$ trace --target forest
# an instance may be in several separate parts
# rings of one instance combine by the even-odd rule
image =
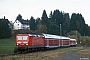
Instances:
[[[82,14],[78,13],[72,13],[71,18],[69,14],[70,13],[67,13],[60,11],[57,9],[56,10],[55,9],[53,13],[51,10],[49,17],[47,15],[46,10],[43,10],[42,16],[40,19],[39,17],[35,19],[32,15],[30,18],[31,19],[27,19],[30,21],[30,31],[37,33],[45,33],[59,35],[68,36],[68,33],[72,31],[78,31],[79,32],[81,36],[90,36],[90,25],[89,27],[87,23],[86,25],[83,15],[82,17]],[[7,20],[1,19],[0,20],[0,38],[7,38],[13,36],[11,35],[12,31],[9,26],[8,24],[9,22],[8,18]],[[23,15],[19,14],[18,15],[16,18],[16,20],[22,20],[22,16]]]
[[[81,15],[83,14],[77,13],[72,13],[71,17],[70,19],[69,13],[65,13],[61,11],[60,12],[57,8],[56,11],[55,9],[53,13],[51,10],[49,17],[47,15],[46,10],[43,10],[42,17],[40,18],[35,19],[33,16],[31,16],[30,21],[30,30],[31,30],[38,33],[46,33],[60,35],[60,29],[61,31],[61,35],[67,36],[67,34],[71,31],[78,31],[82,36],[86,35],[84,36],[90,36],[90,27],[86,24],[83,16]],[[19,14],[16,19],[21,20],[22,19],[22,15]],[[61,24],[61,29],[60,27]]]

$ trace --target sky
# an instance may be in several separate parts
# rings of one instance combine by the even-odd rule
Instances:
[[[15,21],[17,16],[19,15],[17,14],[21,14],[23,19],[27,19],[26,20],[31,18],[32,15],[36,20],[37,17],[41,18],[43,11],[44,10],[46,10],[47,16],[49,16],[50,12],[55,10],[58,9],[61,11],[64,11],[65,13],[69,13],[70,17],[72,14],[73,13],[78,13],[82,14],[83,18],[84,16],[85,22],[85,23],[89,25],[90,27],[90,16],[89,18],[90,14],[89,10],[90,12],[90,6],[89,8],[90,4],[90,0],[0,0],[0,18],[3,18],[4,16],[11,21],[15,22],[13,21]]]

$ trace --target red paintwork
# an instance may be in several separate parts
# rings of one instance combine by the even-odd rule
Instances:
[[[76,44],[76,41],[70,41],[70,45],[75,44]]]
[[[26,44],[29,44],[30,42],[29,38],[30,39],[28,34],[17,34],[16,37],[16,46],[26,46],[25,43],[22,42],[29,42]],[[28,36],[28,39],[27,40],[18,40],[17,36]],[[22,43],[17,43],[17,42],[21,42]],[[20,45],[17,45],[18,44]]]
[[[71,40],[63,40],[63,45],[69,45],[69,41]]]
[[[34,36],[32,39],[32,46],[37,46],[44,45],[44,41],[43,37]]]
[[[46,38],[44,41],[44,46],[47,46],[48,45],[47,40]]]
[[[16,46],[40,46],[44,45],[44,37],[38,36],[32,36],[29,34],[17,34],[16,37]],[[26,40],[18,40],[17,36],[28,36],[28,39]],[[29,42],[27,43],[23,43],[24,42]],[[17,42],[21,42],[21,43],[17,43]],[[20,45],[17,45],[18,44]],[[26,45],[27,44],[29,45]]]
[[[17,34],[16,37],[16,46],[26,46],[34,48],[35,47],[50,47],[50,46],[52,47],[59,46],[57,47],[62,46],[68,45],[69,46],[72,44],[76,44],[76,41],[70,41],[70,39],[58,39],[50,38],[46,38],[43,36],[34,35],[28,34]],[[27,36],[27,40],[18,40],[17,36]],[[60,40],[60,41],[59,42],[59,40]],[[59,43],[60,43],[60,44],[59,45]]]
[[[70,39],[60,39],[60,46],[69,45],[70,41]]]
[[[62,46],[62,40],[60,38],[60,46]]]
[[[59,40],[54,39],[50,39],[49,42],[49,46],[58,46],[59,44]]]

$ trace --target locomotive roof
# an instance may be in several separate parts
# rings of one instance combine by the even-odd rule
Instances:
[[[54,35],[48,34],[42,34],[46,37],[44,38],[48,38],[59,39],[70,39],[70,38],[63,36]]]
[[[43,38],[43,35],[34,33],[28,35],[31,36],[42,36]]]

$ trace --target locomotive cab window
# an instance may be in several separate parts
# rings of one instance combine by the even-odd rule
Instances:
[[[28,36],[17,36],[17,39],[20,40],[27,40],[28,38]]]
[[[23,40],[27,40],[28,38],[28,36],[23,36]]]
[[[18,41],[19,40],[22,40],[22,36],[17,36]]]

